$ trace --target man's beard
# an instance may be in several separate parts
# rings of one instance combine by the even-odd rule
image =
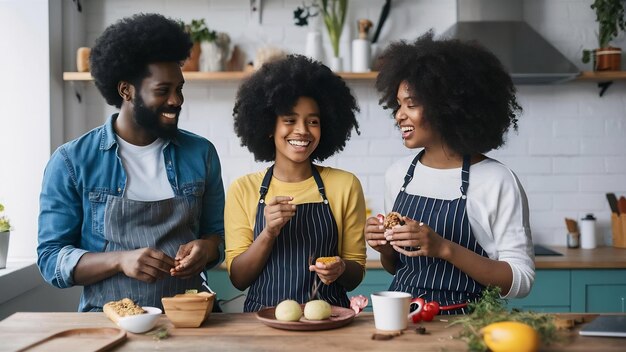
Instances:
[[[134,108],[134,119],[137,124],[153,134],[155,137],[166,139],[172,139],[176,136],[178,129],[177,124],[164,124],[160,123],[160,116],[162,112],[179,114],[181,108],[166,109],[168,108],[159,108],[155,111],[145,107],[144,102],[139,94],[136,94]]]

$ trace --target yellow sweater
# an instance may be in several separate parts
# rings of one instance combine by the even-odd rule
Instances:
[[[365,213],[365,201],[360,181],[352,174],[342,170],[326,167],[316,166],[324,184],[326,195],[338,228],[338,244],[339,256],[345,260],[353,260],[365,267],[366,251],[364,235]],[[229,273],[233,259],[247,250],[254,240],[253,233],[261,183],[267,170],[263,170],[237,179],[230,186],[226,197],[224,223],[225,227],[226,263]],[[265,198],[266,202],[276,196],[290,196],[294,198],[292,204],[314,203],[322,200],[313,176],[304,181],[293,183],[283,182],[273,177]]]

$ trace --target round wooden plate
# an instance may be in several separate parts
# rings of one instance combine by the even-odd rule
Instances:
[[[356,314],[352,309],[335,306],[331,306],[331,316],[329,319],[316,321],[308,320],[303,317],[298,321],[291,322],[285,321],[280,321],[275,318],[275,307],[270,307],[262,309],[256,313],[257,319],[269,326],[275,328],[287,330],[309,331],[335,329],[347,325],[353,320]]]

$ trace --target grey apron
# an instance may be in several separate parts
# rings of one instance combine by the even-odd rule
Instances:
[[[189,205],[184,197],[178,197],[157,201],[150,202],[138,201],[108,195],[105,212],[104,235],[107,242],[104,252],[126,251],[149,247],[162,251],[170,257],[175,257],[180,245],[190,242],[198,238],[192,231],[192,227],[195,217],[194,211]],[[83,293],[83,298],[85,302],[84,311],[101,311],[104,304],[110,301],[119,300],[126,297],[130,298],[141,306],[150,306],[162,308],[161,298],[185,292],[186,289],[201,289],[202,280],[198,274],[188,279],[180,279],[169,275],[152,283],[148,283],[128,277],[122,273],[117,273],[109,278],[85,287]]]

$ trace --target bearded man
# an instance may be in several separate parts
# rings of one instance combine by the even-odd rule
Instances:
[[[45,170],[40,200],[38,239],[38,265],[45,280],[58,288],[84,285],[78,311],[101,311],[105,303],[128,297],[141,306],[161,307],[161,297],[172,296],[190,289],[202,290],[203,281],[199,274],[221,262],[224,256],[223,235],[224,192],[218,155],[212,143],[202,137],[176,127],[183,102],[182,88],[185,82],[180,65],[187,57],[192,46],[190,37],[177,22],[156,14],[141,14],[123,19],[108,27],[97,40],[91,52],[90,65],[96,86],[108,103],[120,109],[105,124],[58,148],[53,154]]]

